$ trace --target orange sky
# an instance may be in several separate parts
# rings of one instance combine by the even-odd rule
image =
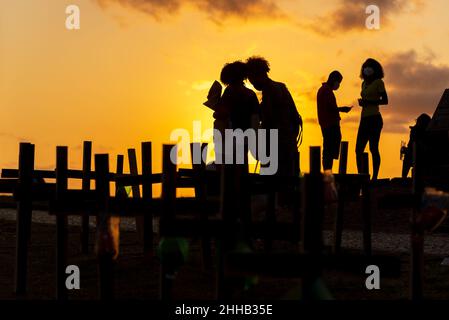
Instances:
[[[386,75],[385,81],[392,103],[383,110],[385,126],[381,141],[382,163],[380,177],[400,176],[399,146],[408,136],[408,127],[421,112],[433,113],[443,91],[449,84],[449,24],[446,17],[447,1],[377,1],[381,9],[381,29],[375,32],[364,29],[364,1],[292,1],[242,1],[236,10],[225,1],[87,0],[70,1],[38,0],[0,0],[0,103],[2,123],[0,129],[0,168],[17,166],[18,144],[21,140],[36,143],[37,168],[55,168],[55,145],[68,145],[70,165],[74,168],[81,166],[81,145],[83,140],[94,140],[94,152],[109,152],[114,156],[123,153],[130,147],[139,148],[141,141],[154,141],[154,171],[160,171],[161,144],[168,141],[171,130],[178,128],[192,129],[192,121],[201,120],[205,128],[212,126],[211,112],[202,105],[210,84],[218,77],[223,64],[255,54],[265,56],[272,64],[271,78],[287,84],[305,121],[302,169],[308,171],[308,146],[321,144],[321,135],[316,120],[315,93],[328,73],[334,69],[340,70],[346,78],[336,96],[340,104],[353,104],[359,96],[360,80],[358,76],[361,63],[368,57],[375,57],[383,63]],[[349,116],[343,115],[343,137],[350,142],[349,171],[355,172],[354,146],[360,111],[357,106]],[[70,4],[77,4],[81,11],[81,30],[70,31],[65,28],[65,7]]]

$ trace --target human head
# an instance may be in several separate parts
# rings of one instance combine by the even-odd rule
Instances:
[[[258,90],[262,90],[269,79],[268,76],[268,72],[270,71],[270,67],[268,62],[265,58],[261,57],[254,56],[247,59],[246,63],[248,75],[248,78],[252,85]]]
[[[234,61],[236,62],[229,63],[224,66],[221,72],[220,79],[222,83],[226,85],[239,84],[243,84],[243,82],[247,77],[247,69],[246,64],[240,61]]]
[[[370,79],[375,80],[384,78],[384,73],[383,69],[381,65],[377,60],[370,58],[363,63],[361,70],[360,77],[365,80]]]
[[[427,128],[427,127],[431,120],[431,118],[428,114],[422,113],[416,120],[416,127],[423,128],[423,129]]]
[[[343,78],[342,74],[338,71],[335,70],[330,73],[328,78],[327,83],[332,89],[333,90],[338,90],[343,79]]]

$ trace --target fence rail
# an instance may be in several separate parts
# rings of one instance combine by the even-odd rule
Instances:
[[[398,262],[371,255],[370,183],[368,171],[364,174],[347,174],[347,142],[342,142],[339,172],[335,177],[340,189],[335,228],[334,255],[324,255],[322,239],[325,193],[326,188],[321,170],[321,147],[310,147],[310,173],[297,177],[263,176],[242,171],[241,167],[229,165],[218,166],[218,171],[207,171],[205,163],[194,164],[192,169],[180,169],[170,161],[170,154],[175,145],[163,145],[162,173],[152,173],[152,142],[142,142],[141,174],[138,173],[135,149],[129,149],[130,174],[123,173],[124,155],[118,155],[116,172],[110,172],[108,154],[94,154],[95,172],[91,169],[92,143],[87,141],[83,143],[83,168],[79,170],[68,169],[68,147],[57,146],[56,170],[34,170],[34,144],[20,143],[19,169],[3,169],[0,181],[0,192],[12,194],[17,202],[17,242],[16,247],[15,290],[19,295],[27,292],[28,243],[30,236],[32,211],[35,201],[47,201],[49,214],[56,216],[57,241],[56,277],[57,299],[67,299],[68,294],[64,285],[65,269],[67,262],[67,216],[72,215],[82,216],[82,229],[80,240],[82,252],[87,254],[89,245],[89,216],[97,216],[97,232],[104,235],[116,217],[136,217],[137,228],[145,256],[153,257],[153,218],[160,215],[160,237],[188,237],[201,238],[201,249],[204,268],[212,267],[211,238],[215,239],[217,250],[217,297],[228,297],[230,290],[226,279],[237,274],[251,273],[303,277],[305,296],[323,268],[345,268],[344,260],[359,265],[369,260],[385,264],[389,270],[398,270]],[[347,256],[335,255],[340,252],[344,205],[349,198],[359,198],[362,205],[364,248],[365,255]],[[113,278],[116,253],[101,250],[97,252],[98,258],[100,297],[106,299],[114,298]],[[265,253],[236,254],[228,250],[232,240],[229,236],[235,233],[237,224],[243,225],[245,237],[265,239]],[[293,223],[276,222],[275,205],[275,194],[280,192],[292,192],[293,198],[292,208]],[[257,194],[267,195],[266,220],[261,222],[251,222],[251,197]],[[161,299],[170,299],[173,279],[171,274],[173,266],[162,261],[161,266]],[[298,253],[285,255],[272,251],[273,240],[288,240],[298,244]],[[194,199],[176,198],[177,188],[195,188]],[[68,179],[82,179],[82,190],[72,190],[68,188]],[[160,199],[154,199],[151,185],[162,182],[162,195]],[[212,185],[221,185],[219,197],[210,197]],[[132,198],[126,196],[125,186],[132,187]],[[111,197],[110,182],[115,184],[116,193]],[[192,144],[192,148],[205,149],[207,145]],[[110,235],[114,244],[119,233]],[[47,183],[44,179],[54,179],[56,183]],[[91,181],[95,181],[95,188],[91,190]],[[366,156],[364,167],[368,168]]]

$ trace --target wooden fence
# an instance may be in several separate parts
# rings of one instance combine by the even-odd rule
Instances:
[[[115,217],[136,217],[138,234],[143,246],[143,253],[148,257],[153,257],[153,217],[160,215],[160,237],[188,237],[201,238],[201,249],[204,268],[212,268],[211,239],[215,239],[216,249],[215,260],[216,264],[217,298],[229,297],[232,291],[225,280],[229,277],[252,274],[285,277],[286,275],[304,279],[303,294],[304,299],[311,296],[310,289],[323,268],[362,270],[371,264],[376,264],[386,271],[384,275],[398,276],[399,264],[396,259],[372,255],[371,244],[370,189],[367,154],[364,158],[366,173],[355,175],[347,174],[348,142],[342,142],[339,172],[335,177],[339,190],[338,207],[334,232],[335,236],[332,253],[327,253],[322,243],[323,235],[324,199],[325,187],[321,170],[321,147],[310,147],[310,173],[297,177],[264,176],[249,173],[235,165],[222,165],[215,171],[206,170],[205,163],[193,165],[192,169],[179,169],[170,159],[170,153],[174,145],[163,145],[163,173],[152,173],[152,142],[142,142],[142,173],[138,174],[135,149],[128,149],[130,174],[123,174],[124,155],[118,155],[116,172],[109,171],[109,154],[94,154],[95,172],[91,166],[92,142],[83,142],[83,168],[79,170],[68,169],[68,147],[57,147],[56,170],[34,170],[34,144],[20,143],[19,169],[3,169],[0,181],[0,192],[13,194],[17,203],[17,233],[15,283],[15,293],[26,294],[27,285],[28,246],[33,205],[37,201],[47,201],[49,214],[56,216],[57,241],[56,276],[56,295],[58,299],[67,299],[68,294],[65,285],[65,269],[67,265],[67,216],[77,215],[82,217],[80,241],[82,252],[87,254],[89,246],[89,216],[97,217],[97,233],[108,235],[107,229]],[[341,254],[340,249],[345,203],[350,199],[361,201],[361,216],[363,223],[364,255]],[[98,261],[100,297],[106,299],[114,298],[114,269],[116,253],[101,246],[101,237],[96,239]],[[265,252],[239,253],[229,250],[230,236],[243,226],[246,239],[264,239]],[[276,222],[275,205],[275,195],[280,192],[290,192],[293,196],[293,223]],[[262,222],[251,222],[250,206],[251,196],[257,194],[267,195],[266,219]],[[161,261],[161,299],[171,299],[173,277],[171,265]],[[281,254],[272,250],[273,240],[289,240],[298,245],[298,253]],[[185,199],[176,197],[176,188],[195,188],[195,199]],[[82,179],[82,190],[72,190],[68,188],[68,179]],[[152,187],[154,183],[162,183],[162,195],[160,199],[153,198]],[[219,199],[212,199],[208,194],[213,185],[221,185]],[[124,186],[132,186],[133,197],[129,198],[123,190]],[[111,197],[110,182],[115,183],[116,193]],[[206,148],[206,145],[192,144],[192,150]],[[55,183],[42,183],[42,179],[56,179]],[[95,190],[90,188],[91,180],[95,181]],[[241,214],[236,216],[236,210]]]

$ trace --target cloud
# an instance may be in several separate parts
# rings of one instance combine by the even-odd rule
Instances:
[[[390,102],[389,106],[384,107],[385,121],[385,126],[388,131],[396,132],[408,129],[408,125],[422,113],[426,113],[432,115],[445,89],[449,87],[449,65],[435,63],[433,56],[422,58],[413,50],[395,54],[387,58],[384,63],[384,67],[386,75],[386,84]]]
[[[303,24],[303,26],[323,35],[329,36],[335,34],[335,32],[340,32],[361,31],[366,30],[365,23],[368,16],[365,9],[370,5],[375,5],[379,7],[380,11],[380,16],[381,26],[387,25],[392,21],[392,16],[406,12],[415,12],[424,5],[422,0],[376,0],[372,1],[362,0],[338,0],[337,8],[325,15],[309,23]]]
[[[26,137],[19,136],[15,134],[7,132],[0,132],[0,137],[2,138],[14,140],[19,142],[23,142],[28,141],[30,140]]]
[[[196,81],[192,83],[191,88],[192,90],[197,91],[205,91],[207,92],[212,85],[213,83],[213,81],[209,81],[206,80],[202,81]]]
[[[272,0],[95,0],[101,7],[106,8],[113,4],[118,4],[124,7],[133,8],[151,16],[158,20],[162,20],[165,16],[178,14],[183,9],[187,7],[191,7],[204,13],[213,21],[218,24],[229,18],[237,18],[241,20],[248,20],[256,18],[264,18],[275,19],[284,18],[285,15],[276,3]]]

